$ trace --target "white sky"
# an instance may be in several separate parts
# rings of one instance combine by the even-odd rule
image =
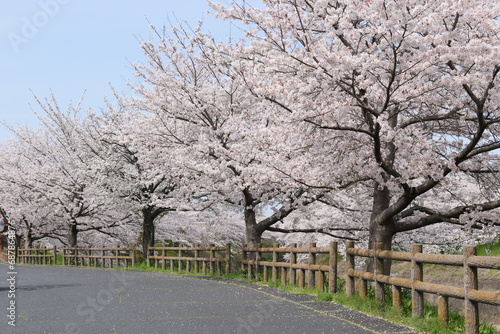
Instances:
[[[111,96],[110,83],[119,91],[124,90],[128,80],[134,80],[132,71],[129,64],[143,59],[137,38],[148,39],[150,31],[146,18],[157,27],[168,24],[168,19],[173,22],[186,21],[195,26],[200,18],[205,20],[204,28],[220,38],[224,38],[230,34],[230,23],[214,19],[206,10],[213,11],[206,4],[206,0],[103,0],[12,0],[0,2],[0,119],[10,124],[27,124],[33,128],[37,125],[36,119],[31,110],[30,105],[39,110],[31,91],[40,98],[49,97],[51,90],[63,108],[70,101],[78,101],[85,91],[85,104],[98,110],[104,107],[103,96]],[[12,134],[0,124],[0,141],[11,138]],[[228,4],[230,0],[215,0],[214,2]]]

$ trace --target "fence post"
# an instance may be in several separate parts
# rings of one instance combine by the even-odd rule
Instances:
[[[296,253],[294,253],[293,249],[297,247],[297,244],[295,243],[291,243],[290,246],[290,266],[289,273],[290,271],[289,280],[290,284],[295,285],[296,283],[296,271],[293,267],[294,264],[296,264]]]
[[[62,249],[62,263],[64,267],[66,264],[66,249],[64,246]]]
[[[329,262],[328,283],[328,291],[332,293],[336,293],[337,291],[337,259],[338,243],[336,242],[331,242],[330,246],[329,257]]]
[[[392,287],[392,303],[394,308],[401,312],[403,309],[402,296],[401,287],[394,285]]]
[[[281,270],[280,268],[281,274],[280,272],[281,283],[282,285],[286,285],[287,283],[287,268],[285,266],[281,266]],[[278,254],[278,262],[279,260],[279,252]]]
[[[158,254],[156,254],[157,252],[157,250],[153,250],[154,264],[155,269],[159,268],[158,267],[158,261],[157,257],[161,254],[163,255],[164,250],[162,249],[158,251]]]
[[[305,270],[301,268],[299,269],[298,270],[298,284],[297,284],[299,288],[304,288],[305,282],[304,284],[305,278]]]
[[[172,259],[170,259],[170,271],[172,271],[173,273],[175,265],[174,264],[174,260]],[[164,243],[163,246],[165,246]]]
[[[324,272],[320,270],[317,270],[316,273],[316,287],[319,292],[322,292],[324,288]]]
[[[227,243],[226,245],[225,254],[225,272],[226,274],[230,274],[231,270],[231,243]]]
[[[247,267],[247,277],[248,279],[252,279],[253,266],[254,265],[249,262],[248,261]],[[249,261],[251,261],[253,259],[255,259],[255,256],[252,256],[250,252],[250,257],[249,255],[250,260]],[[244,246],[246,249],[247,245],[247,244],[245,244]],[[247,254],[245,254],[245,257],[247,257]],[[245,251],[244,253],[246,253]]]
[[[55,245],[53,248],[53,255],[54,265],[57,265],[57,248]]]
[[[354,290],[358,289],[358,293],[361,298],[366,298],[368,294],[368,280],[367,280],[363,278],[359,277],[357,283],[355,283],[355,286],[353,292],[354,295]],[[373,254],[373,258],[371,259],[373,264],[372,272],[374,277],[373,276],[374,286],[376,290],[376,282],[377,284],[375,277],[375,265],[376,267],[375,260],[375,245],[374,243]],[[375,297],[377,297],[377,292],[379,291],[375,291]]]
[[[104,268],[105,268],[105,260],[104,255],[105,257],[105,252],[104,248],[101,248],[101,267]],[[149,265],[149,255],[147,255],[148,263],[148,267]],[[147,253],[149,253],[149,245],[147,249]]]
[[[110,256],[109,260],[110,268],[113,268],[113,260],[116,259],[116,251],[111,250],[110,253],[111,253]]]
[[[206,262],[204,259],[202,262],[202,269],[203,275],[207,275],[207,269]]]
[[[465,326],[466,334],[479,334],[479,318],[478,303],[475,301],[469,299],[469,291],[478,289],[478,282],[477,267],[471,266],[468,263],[469,257],[476,255],[476,246],[464,246],[463,250],[464,270],[464,307]]]
[[[190,260],[186,260],[186,265],[185,270],[186,268],[186,273],[190,273],[191,269],[191,262]]]
[[[418,281],[423,282],[423,264],[416,261],[415,254],[421,253],[423,248],[421,244],[413,244],[411,251],[411,269],[412,291],[412,316],[415,317],[422,318],[424,315],[424,293],[416,290],[415,283]]]
[[[272,281],[275,282],[277,281],[278,271],[276,264],[278,261],[278,252],[275,250],[280,247],[278,243],[273,243],[273,247],[272,260],[273,264],[272,265]]]
[[[132,267],[135,267],[135,250],[133,246],[131,249],[130,247],[130,251],[131,257]]]
[[[311,265],[314,265],[316,262],[316,253],[312,252],[312,248],[316,248],[316,243],[312,242],[309,245],[309,251],[307,277],[307,282],[308,288],[312,289],[314,286],[315,280],[315,276],[312,269],[311,270]]]
[[[363,279],[364,278],[359,278],[357,284],[357,289],[360,297],[362,298],[366,298],[368,294],[368,287],[367,280]]]
[[[448,325],[449,319],[449,308],[448,297],[446,296],[439,296],[437,301],[438,309],[438,322],[444,325]]]
[[[255,262],[254,277],[256,281],[258,281],[260,280],[259,273],[259,262],[261,258],[261,252],[259,251],[262,246],[261,242],[256,244],[255,258]]]
[[[346,293],[349,297],[354,295],[355,291],[355,278],[349,275],[349,271],[354,269],[355,265],[355,259],[354,255],[349,254],[348,251],[350,248],[354,248],[354,241],[349,240],[345,242],[346,248],[345,252],[346,266]]]
[[[166,261],[165,257],[167,256],[167,250],[165,248],[165,244],[162,244],[162,253],[161,251],[162,257],[162,270],[166,270]]]
[[[245,250],[247,246],[247,244],[243,244],[242,247],[242,256],[241,271],[244,271],[245,269],[245,262],[247,259],[247,254]]]
[[[263,266],[262,270],[263,276],[263,281],[265,282],[269,281],[268,273],[269,269],[268,271],[268,266]]]
[[[287,281],[287,268],[285,267],[281,267],[281,283],[282,285],[286,285]]]
[[[209,254],[210,261],[209,266],[210,274],[214,275],[214,263],[213,259],[215,258],[215,253],[213,248],[215,247],[215,244],[210,244],[210,256]]]
[[[128,249],[123,248],[125,249],[120,249],[120,251],[118,252],[120,256],[125,256],[129,257],[130,255]],[[118,259],[119,263],[121,262],[122,264],[118,266],[128,267],[128,259],[124,258],[126,259]]]
[[[199,250],[197,249],[199,246],[199,244],[195,244],[194,257],[194,272],[197,273],[199,272],[199,263],[198,259],[199,255]]]
[[[385,303],[384,283],[378,282],[377,275],[383,275],[384,261],[378,257],[378,253],[382,248],[383,244],[379,242],[374,242],[374,259],[373,257],[374,264],[374,273],[375,291],[375,295],[376,299],[380,302],[383,307]]]
[[[183,252],[181,248],[185,247],[183,246],[185,245],[179,245],[178,258],[179,256],[178,265],[178,270],[179,274],[181,272],[183,267],[182,265],[182,261],[179,259],[183,256]],[[212,263],[210,264],[211,266],[211,273],[213,273],[212,270]],[[212,256],[209,257],[212,258]]]

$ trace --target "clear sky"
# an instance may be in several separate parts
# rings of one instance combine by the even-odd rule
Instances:
[[[170,22],[185,21],[194,26],[199,19],[203,19],[205,28],[221,39],[230,35],[230,23],[218,20],[206,12],[211,9],[203,0],[12,0],[0,2],[0,120],[13,124],[27,124],[34,127],[37,123],[29,105],[40,111],[33,97],[33,93],[42,98],[49,97],[52,90],[62,108],[70,101],[78,101],[85,91],[85,104],[98,110],[104,107],[103,96],[111,96],[110,83],[119,91],[125,90],[127,80],[134,80],[133,73],[129,64],[144,59],[137,38],[147,40],[150,33],[148,21],[158,27]],[[11,138],[12,134],[0,124],[0,141]],[[230,0],[215,0],[214,2],[228,4]]]

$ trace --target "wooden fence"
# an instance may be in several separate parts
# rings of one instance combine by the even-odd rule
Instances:
[[[99,267],[107,267],[112,268],[113,266],[126,267],[130,265],[133,267],[135,264],[134,248],[80,248],[64,247],[62,250],[62,257],[63,265],[90,266]]]
[[[17,261],[24,264],[36,264],[49,265],[53,265],[57,264],[57,249],[55,246],[51,248],[18,248],[17,257]]]
[[[463,255],[422,254],[422,245],[412,245],[412,252],[398,252],[382,250],[380,243],[376,243],[375,249],[360,249],[354,248],[354,242],[346,241],[346,270],[347,274],[346,291],[347,295],[353,295],[355,291],[355,278],[360,279],[357,285],[360,296],[367,296],[367,281],[374,281],[375,295],[383,304],[385,299],[385,293],[384,284],[392,285],[392,302],[395,307],[402,308],[401,288],[411,289],[412,297],[412,314],[416,317],[424,317],[424,293],[438,294],[438,316],[441,322],[448,323],[448,301],[450,297],[464,300],[464,313],[466,334],[479,334],[479,314],[478,307],[479,303],[495,305],[500,305],[500,292],[479,290],[478,281],[478,268],[495,269],[500,269],[500,256],[476,256],[476,248],[472,246],[464,246]],[[462,288],[424,282],[423,271],[423,264],[434,264],[456,266],[462,266],[464,271],[464,287]],[[411,263],[411,279],[383,275],[384,260],[406,261]],[[373,259],[373,272],[356,270],[355,261],[356,256],[364,257]]]
[[[322,292],[325,287],[325,274],[328,280],[327,289],[331,292],[336,292],[337,274],[337,243],[333,241],[329,247],[316,247],[316,243],[310,243],[309,247],[304,247],[298,248],[296,243],[292,243],[289,247],[280,248],[276,242],[271,248],[262,248],[260,244],[255,247],[249,247],[245,244],[242,249],[242,271],[246,266],[248,278],[255,277],[258,281],[260,271],[262,270],[263,281],[269,281],[269,271],[271,271],[271,277],[272,281],[277,281],[279,277],[282,284],[289,283],[293,285],[297,285],[302,288],[306,283],[309,288],[316,288]],[[317,264],[317,258],[318,254],[328,254],[328,265]],[[307,254],[307,263],[298,263],[297,258],[297,254]],[[272,261],[262,261],[266,253],[272,253]],[[288,261],[283,260],[285,253],[289,255]]]
[[[213,244],[207,247],[196,245],[194,247],[176,246],[169,246],[149,247],[147,261],[149,267],[153,262],[156,269],[161,264],[162,269],[166,269],[166,262],[170,261],[170,270],[174,271],[175,267],[180,272],[185,270],[190,273],[192,264],[195,273],[200,273],[207,274],[207,268],[211,275],[216,272],[220,275],[222,271],[221,265],[224,265],[224,273],[231,273],[231,244],[227,244],[223,247],[217,247]]]

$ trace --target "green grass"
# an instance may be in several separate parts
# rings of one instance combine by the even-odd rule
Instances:
[[[480,245],[477,246],[477,254],[481,256],[500,256],[500,240],[496,241],[498,242],[492,243],[488,243]]]

